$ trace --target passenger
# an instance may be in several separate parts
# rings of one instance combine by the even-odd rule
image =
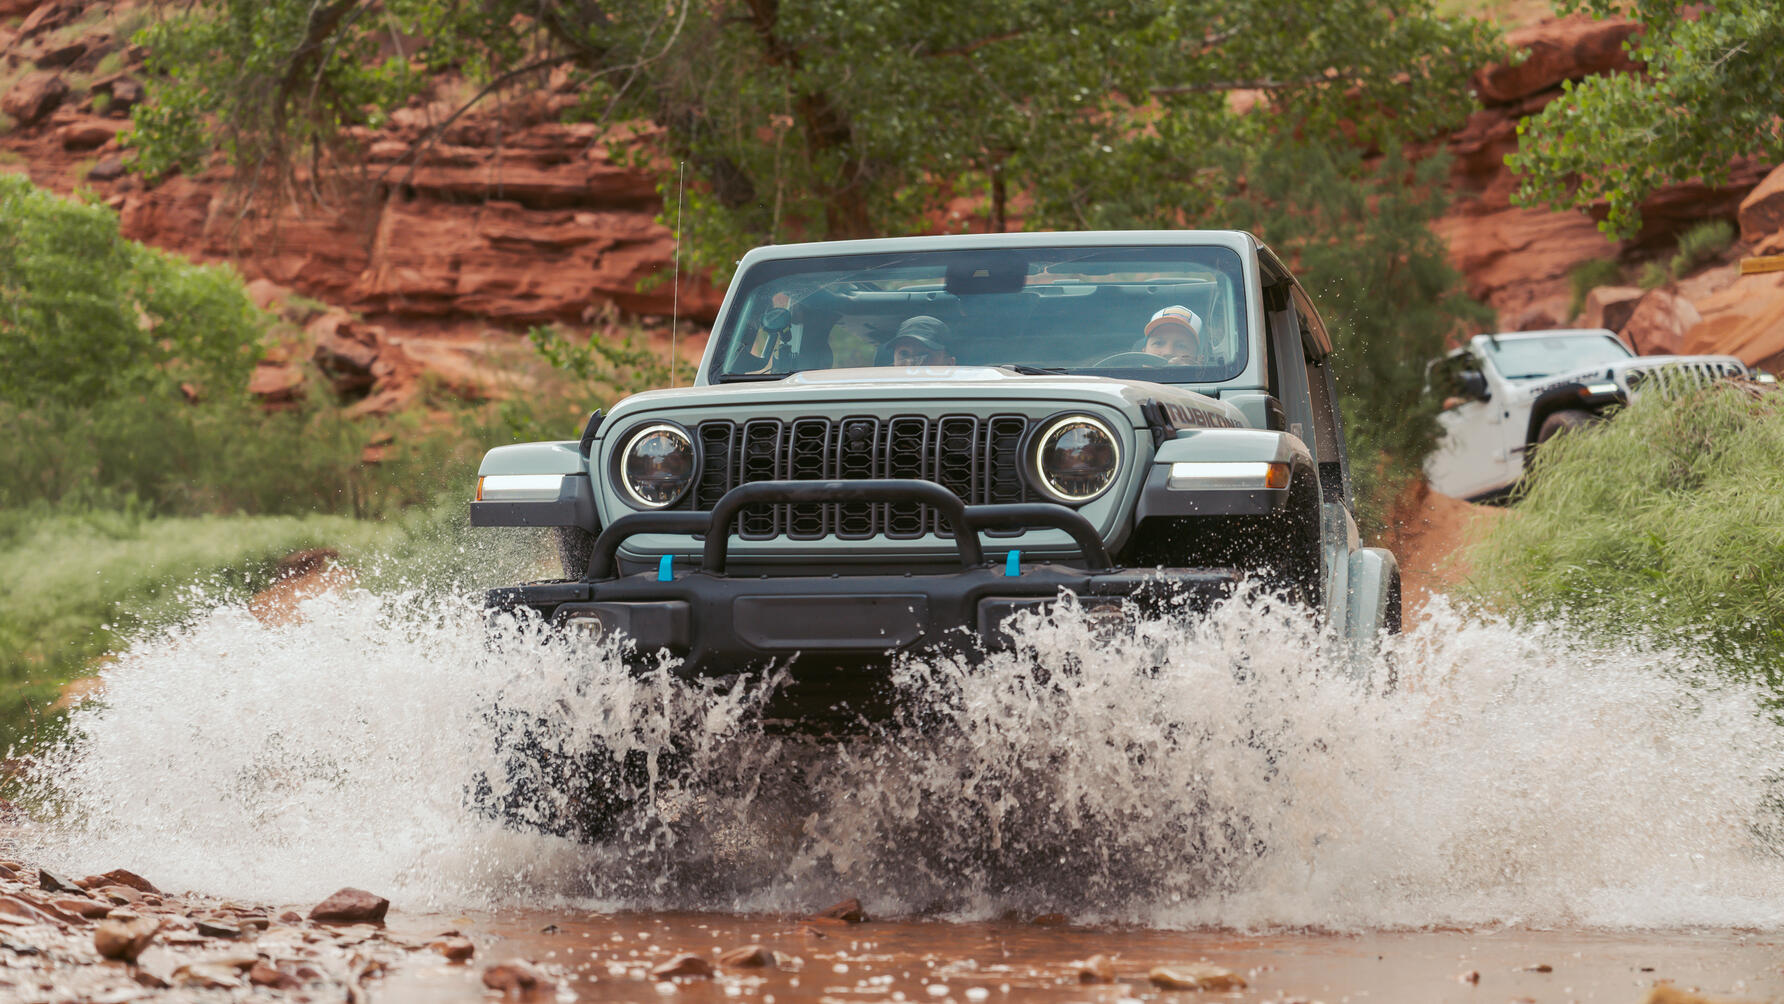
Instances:
[[[1175,365],[1201,365],[1204,361],[1200,337],[1203,327],[1202,318],[1189,308],[1179,305],[1172,305],[1157,311],[1149,320],[1144,330],[1144,348],[1140,351],[1162,358]]]
[[[949,336],[949,329],[942,321],[930,315],[918,315],[904,321],[888,344],[891,351],[891,365],[902,367],[919,366],[946,366],[955,364],[955,357],[947,351],[946,343]]]

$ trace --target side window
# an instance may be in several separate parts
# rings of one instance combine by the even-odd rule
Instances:
[[[1343,446],[1341,422],[1334,397],[1334,388],[1326,357],[1321,353],[1320,346],[1330,344],[1329,336],[1311,303],[1298,287],[1292,294],[1297,321],[1305,337],[1302,342],[1303,359],[1309,393],[1313,435],[1305,438],[1318,463],[1325,500],[1334,502],[1345,501],[1348,496],[1348,471]]]

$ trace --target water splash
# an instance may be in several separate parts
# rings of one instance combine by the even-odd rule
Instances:
[[[53,818],[36,835],[38,856],[76,874],[124,865],[171,887],[287,902],[311,900],[347,884],[376,889],[413,908],[507,904],[799,911],[851,893],[881,912],[981,917],[1062,910],[1077,919],[1183,926],[1356,928],[1504,923],[1630,927],[1784,924],[1784,864],[1774,846],[1773,784],[1784,736],[1757,694],[1686,652],[1586,639],[1564,625],[1519,625],[1461,614],[1440,602],[1359,681],[1334,641],[1268,600],[1232,600],[1203,617],[1160,617],[1112,638],[1071,607],[1019,626],[1019,648],[976,667],[945,659],[904,663],[894,674],[908,710],[897,724],[842,741],[810,742],[764,731],[757,720],[774,680],[723,690],[623,671],[612,647],[560,639],[520,621],[491,624],[472,603],[419,592],[347,590],[305,601],[301,623],[267,626],[233,603],[137,643],[106,674],[105,700],[75,712],[68,744],[44,755],[37,776]],[[596,847],[510,827],[480,808],[505,793],[517,749],[629,763],[628,779],[649,792]]]

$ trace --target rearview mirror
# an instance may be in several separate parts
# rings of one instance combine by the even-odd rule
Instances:
[[[1468,369],[1460,371],[1457,375],[1457,386],[1466,397],[1470,399],[1484,402],[1490,399],[1491,395],[1486,378],[1480,370]]]

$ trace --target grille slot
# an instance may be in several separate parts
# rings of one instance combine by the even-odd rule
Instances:
[[[975,416],[958,415],[932,419],[922,416],[820,418],[759,418],[738,422],[718,418],[699,423],[696,434],[702,450],[697,483],[677,508],[709,511],[730,488],[757,481],[895,478],[925,480],[941,484],[968,504],[1011,503],[1042,499],[1028,488],[1021,473],[1020,445],[1033,422],[1022,415]],[[862,541],[882,534],[893,539],[915,539],[929,533],[952,535],[941,515],[918,503],[787,503],[749,507],[739,516],[738,533],[746,540],[839,538]],[[1012,536],[1021,531],[992,531],[995,536]]]

